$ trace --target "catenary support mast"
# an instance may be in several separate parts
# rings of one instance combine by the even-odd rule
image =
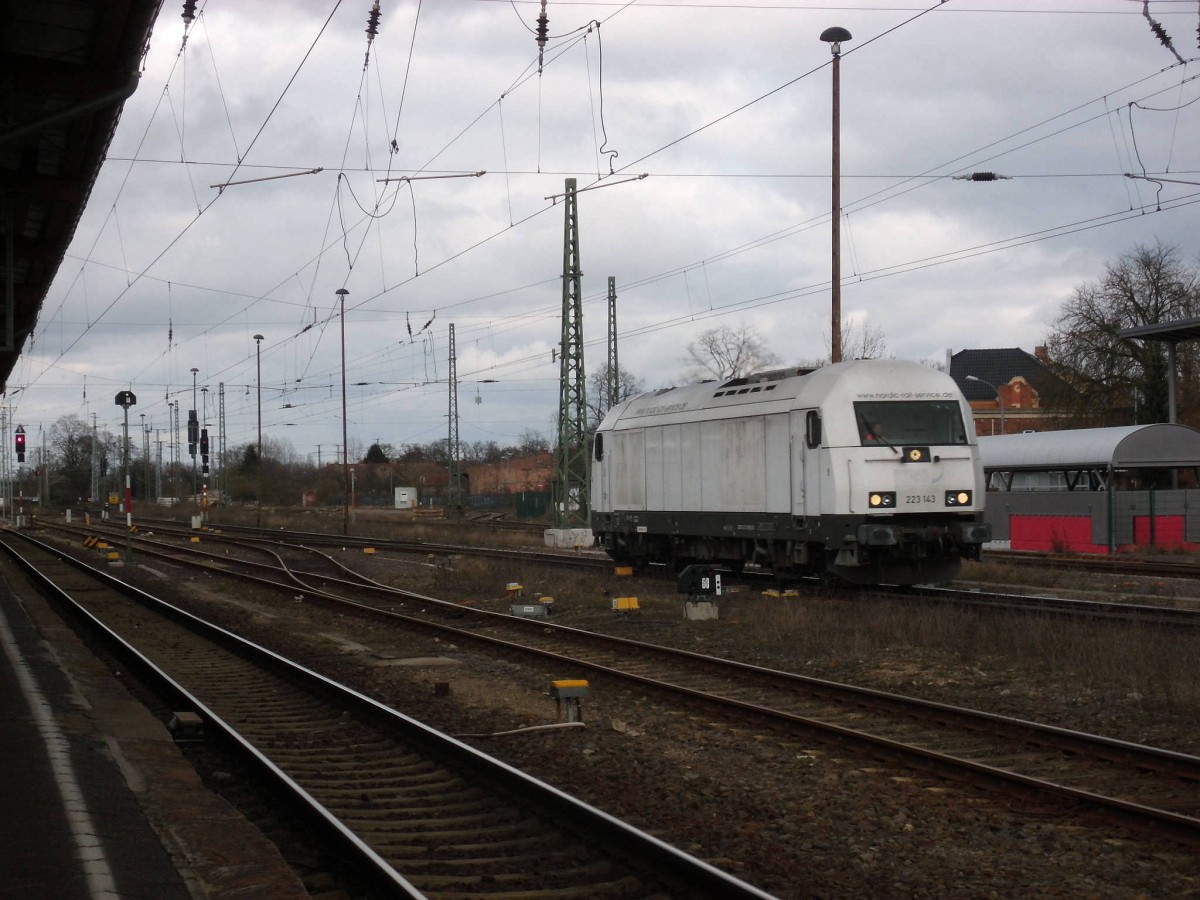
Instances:
[[[449,425],[447,451],[448,466],[447,511],[451,513],[461,512],[464,501],[461,482],[459,427],[456,362],[455,326],[450,323],[449,330],[448,364],[449,368],[448,382],[449,386],[449,408],[448,417]]]
[[[610,409],[618,403],[619,399],[620,386],[617,343],[616,297],[615,276],[608,276],[608,348],[606,409]]]
[[[582,274],[580,266],[576,179],[570,178],[565,180],[564,215],[564,239],[560,381],[560,396],[556,458],[555,499],[556,524],[560,528],[586,527],[589,523],[588,491],[588,451],[586,429],[586,406],[581,287]]]

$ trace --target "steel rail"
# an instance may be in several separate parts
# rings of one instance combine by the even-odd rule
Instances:
[[[1110,797],[895,740],[833,723],[638,674],[632,671],[561,652],[561,637],[625,648],[636,658],[684,659],[710,667],[772,679],[796,687],[859,698],[862,702],[883,703],[899,709],[918,710],[931,717],[943,716],[976,723],[978,731],[1003,727],[1047,743],[1073,742],[1076,750],[1094,754],[1139,755],[1144,764],[1166,771],[1185,771],[1192,780],[1200,781],[1200,758],[1170,751],[1028,721],[765,668],[615,636],[603,635],[537,619],[530,620],[491,611],[467,607],[426,595],[374,583],[366,588],[380,594],[455,610],[464,615],[522,630],[526,644],[384,609],[331,592],[340,588],[362,595],[364,576],[357,576],[356,582],[339,582],[335,577],[295,572],[272,550],[290,581],[288,585],[256,579],[280,587],[302,586],[309,596],[326,599],[373,614],[418,625],[454,635],[455,641],[474,640],[512,652],[531,654],[651,688],[670,691],[697,701],[736,709],[740,712],[829,734],[874,747],[892,757],[902,757],[920,766],[967,773],[995,783],[1016,785],[1153,822],[1192,842],[1200,838],[1200,819],[1121,798]],[[540,641],[549,631],[554,650],[532,646],[528,641]],[[327,589],[315,588],[305,577],[321,580]],[[323,553],[336,567],[345,568]]]
[[[668,883],[681,886],[687,896],[770,900],[771,895],[620,820],[385,705],[286,658],[155,597],[24,533],[19,538],[50,554],[109,587],[180,622],[222,645],[235,647],[239,654],[266,662],[302,682],[312,684],[346,704],[392,722],[442,757],[472,768],[488,768],[491,777],[503,783],[510,794],[536,803],[558,821],[570,823],[572,829],[597,836],[620,854],[647,867]],[[6,541],[0,541],[6,553],[101,633],[144,672],[190,704],[258,762],[279,783],[300,798],[336,832],[357,857],[379,872],[403,896],[424,896],[315,799],[198,698],[155,665],[49,581]]]

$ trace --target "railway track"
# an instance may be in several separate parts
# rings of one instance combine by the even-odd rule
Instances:
[[[925,586],[897,591],[906,602],[919,600],[955,607],[1014,612],[1183,629],[1200,628],[1200,607],[1186,607],[1157,604],[1074,599],[1043,595],[1005,594],[948,587]],[[202,532],[206,543],[218,542],[231,547],[250,546],[284,553],[302,548],[306,551],[370,547],[380,551],[438,556],[469,555],[510,562],[572,567],[599,572],[611,572],[613,565],[610,560],[567,553],[490,548],[344,537],[310,532],[283,532],[247,528]],[[48,521],[44,526],[80,535],[105,533],[122,542],[125,538],[125,527],[112,524],[84,529]],[[197,534],[190,529],[165,521],[156,523],[155,535],[189,542]],[[754,578],[750,572],[738,576],[749,585],[772,585],[774,580]],[[148,546],[145,538],[137,538],[139,545]],[[356,576],[343,566],[340,571]]]
[[[1200,565],[1196,561],[1156,559],[1140,559],[1123,555],[1105,556],[1087,556],[1079,554],[1042,553],[1030,551],[987,550],[984,555],[987,560],[1067,570],[1161,578],[1200,579]]]
[[[274,585],[303,586],[306,596],[325,598],[409,627],[430,628],[460,646],[469,641],[501,654],[531,656],[601,679],[615,679],[672,699],[668,702],[702,707],[710,715],[747,719],[775,730],[815,736],[947,777],[985,784],[992,790],[1030,792],[1068,808],[1099,812],[1192,842],[1200,836],[1200,758],[1068,730],[704,656],[688,652],[462,606],[435,598],[378,585],[311,548],[303,551],[307,560],[323,557],[328,564],[324,573],[298,571],[277,555]],[[462,618],[447,625],[448,610]],[[400,614],[392,609],[400,605],[411,611]]]
[[[221,525],[202,532],[208,539],[235,538],[284,545],[300,545],[312,547],[361,549],[367,547],[406,553],[418,553],[440,557],[467,555],[493,559],[539,563],[610,572],[614,564],[607,556],[593,551],[545,551],[472,546],[461,544],[334,535],[320,532],[306,532],[263,529],[250,526]],[[158,533],[187,538],[196,534],[192,529],[170,520],[138,520]],[[110,524],[101,526],[113,533],[122,532],[123,526]]]
[[[304,807],[312,819],[355,860],[369,882],[387,896],[452,897],[546,893],[558,897],[768,897],[755,888],[365,696],[201,620],[27,536],[9,533],[0,540],[7,556],[76,617],[104,635],[116,652],[183,710],[193,711],[251,758],[260,770]]]
[[[1066,598],[1044,595],[1003,594],[943,587],[920,587],[916,592],[923,600],[956,607],[1026,613],[1067,618],[1080,618],[1125,624],[1162,626],[1168,628],[1191,629],[1200,627],[1200,607],[1183,607],[1158,604],[1104,601]]]

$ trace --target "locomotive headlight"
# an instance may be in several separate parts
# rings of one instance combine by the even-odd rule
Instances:
[[[896,496],[895,492],[872,492],[869,496],[869,508],[874,509],[895,508],[896,504]]]
[[[949,507],[954,507],[971,506],[973,498],[973,491],[960,490],[958,491],[947,491],[945,495],[945,505]]]

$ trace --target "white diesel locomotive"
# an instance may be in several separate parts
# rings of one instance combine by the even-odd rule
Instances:
[[[646,393],[611,408],[595,435],[592,466],[592,529],[602,547],[617,561],[635,565],[708,563],[739,569],[750,563],[773,569],[777,574],[833,576],[855,584],[936,582],[953,579],[963,558],[977,558],[990,530],[982,521],[985,485],[969,407],[951,377],[920,364],[891,360],[859,360],[814,369],[790,369]]]

